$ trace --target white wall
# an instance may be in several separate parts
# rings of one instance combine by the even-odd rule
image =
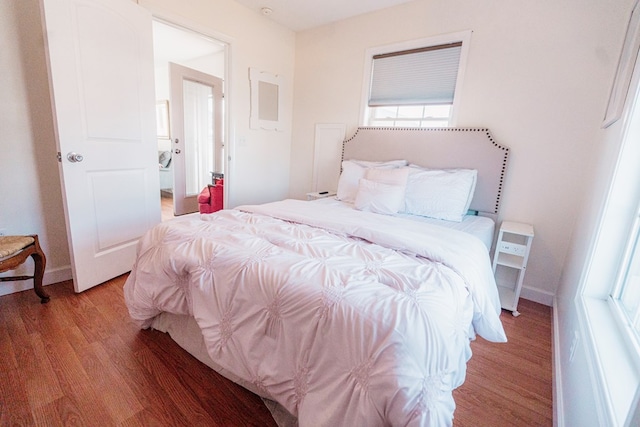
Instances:
[[[283,198],[288,194],[295,39],[295,34],[232,0],[138,0],[139,4],[161,17],[214,36],[224,36],[232,44],[230,105],[232,166],[230,183],[233,187],[229,206],[247,203],[259,203]],[[70,278],[70,263],[57,161],[39,5],[39,0],[1,0],[0,5],[0,62],[2,69],[0,76],[0,127],[2,133],[0,147],[0,230],[10,234],[38,233],[47,257],[45,285]],[[286,83],[281,94],[285,132],[249,130],[250,105],[248,67],[283,75]],[[0,295],[31,288],[32,281],[0,283]],[[233,148],[236,138],[242,141]],[[24,267],[31,272],[32,265]]]
[[[64,219],[53,126],[40,17],[39,1],[35,0],[1,0],[0,5],[0,81],[0,131],[0,222],[0,230],[7,234],[38,234],[47,258],[45,284],[53,283],[71,277],[68,268],[70,261]],[[0,295],[34,287],[32,281],[6,282],[0,284]],[[30,274],[33,270],[33,264],[30,259],[19,271]],[[14,275],[8,271],[5,276]]]
[[[488,127],[498,142],[511,148],[501,214],[502,219],[532,223],[536,231],[522,296],[550,304],[558,286],[575,219],[580,216],[582,199],[589,194],[590,165],[596,148],[600,143],[600,128],[632,0],[617,1],[583,0],[516,2],[507,0],[449,1],[418,0],[413,2],[298,33],[296,43],[295,93],[290,196],[300,198],[311,189],[314,127],[316,123],[346,123],[348,136],[359,126],[364,58],[366,48],[465,30],[473,30],[457,126],[465,127]]]

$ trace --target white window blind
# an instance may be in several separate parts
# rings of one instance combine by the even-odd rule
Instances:
[[[449,104],[453,103],[461,51],[462,42],[454,43],[377,55],[373,56],[373,65],[370,94],[368,105],[371,107],[393,105],[426,105]]]

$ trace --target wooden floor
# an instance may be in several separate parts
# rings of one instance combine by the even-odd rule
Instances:
[[[466,383],[453,392],[457,407],[453,426],[465,427],[478,426],[553,426],[552,403],[552,391],[551,308],[529,301],[520,299],[517,310],[522,314],[516,318],[504,309],[501,318],[509,342],[502,344],[490,343],[479,337],[471,344],[473,355],[468,364]]]
[[[162,221],[165,221],[174,218],[173,197],[167,193],[161,191],[161,215]]]
[[[43,306],[32,290],[0,297],[0,425],[168,426],[275,426],[274,422],[261,399],[217,374],[182,350],[165,334],[154,331],[139,331],[130,320],[123,301],[122,286],[126,275],[80,294],[74,294],[71,281],[45,287],[52,300]],[[549,308],[522,299],[519,308],[522,314],[517,319],[505,312],[502,319],[510,341],[506,344],[495,344],[479,339],[472,344],[474,355],[469,363],[466,383],[454,393],[457,404],[454,426],[552,426],[551,349],[551,320]]]

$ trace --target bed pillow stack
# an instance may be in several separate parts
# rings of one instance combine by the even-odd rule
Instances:
[[[360,210],[389,215],[395,214],[403,209],[405,200],[405,193],[409,172],[409,168],[399,168],[389,169],[371,168],[366,171],[364,178],[359,179],[358,188],[354,203],[355,207]]]
[[[477,179],[477,171],[472,169],[427,169],[416,165],[406,166],[407,162],[403,160],[384,162],[369,162],[353,160],[342,162],[343,170],[338,184],[337,199],[354,204],[356,209],[377,213],[391,215],[401,213],[459,222],[463,219],[473,198]]]
[[[359,181],[364,178],[368,169],[392,169],[406,166],[408,161],[402,160],[397,160],[385,162],[374,162],[354,160],[342,161],[342,172],[339,179],[337,191],[337,198],[343,201],[353,203],[355,200],[359,185]]]

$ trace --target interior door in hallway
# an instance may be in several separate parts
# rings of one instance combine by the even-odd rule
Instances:
[[[211,182],[211,172],[223,173],[224,157],[224,148],[222,127],[223,107],[223,79],[174,63],[169,63],[170,81],[170,114],[172,146],[174,166],[174,185],[173,194],[175,215],[180,215],[199,211],[197,197],[201,190]]]

